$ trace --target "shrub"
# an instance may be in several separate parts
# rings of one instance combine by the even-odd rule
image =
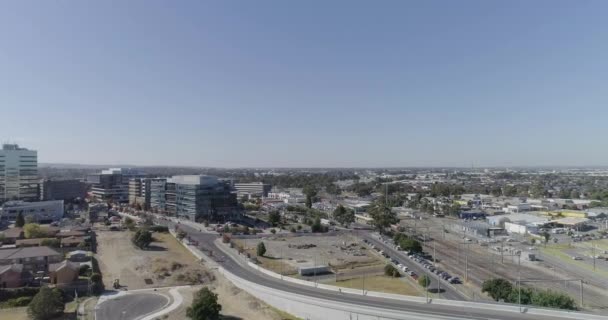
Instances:
[[[277,230],[276,232],[276,229],[272,228],[274,229],[272,229],[269,231],[273,234],[276,234]]]
[[[32,297],[36,295],[39,291],[39,288],[24,287],[26,288],[10,289],[0,289],[0,302],[6,301],[22,297]]]
[[[150,227],[149,226],[149,230],[153,232],[166,233],[169,231],[168,227],[166,226],[158,225],[154,225]]]
[[[13,299],[8,300],[2,303],[0,303],[0,308],[9,308],[24,307],[28,305],[32,301],[33,297],[24,296],[26,297],[21,297]]]
[[[256,249],[257,256],[264,256],[265,252],[266,254],[266,249],[264,244],[265,243],[261,242],[257,245],[257,251]]]
[[[430,285],[431,281],[431,279],[426,275],[422,275],[418,280],[418,284],[424,288],[426,288]]]
[[[398,270],[391,264],[387,264],[384,269],[384,272],[386,276],[393,277],[400,277],[400,274]]]
[[[87,276],[91,271],[89,266],[87,265],[82,265],[79,269],[79,275],[82,276]]]
[[[57,289],[51,289],[47,287],[43,287],[33,298],[28,307],[28,313],[31,318],[35,320],[43,320],[52,319],[62,314],[64,309],[64,303],[61,292]]]

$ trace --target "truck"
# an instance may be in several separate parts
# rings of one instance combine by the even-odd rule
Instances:
[[[523,252],[522,255],[524,259],[524,260],[531,261],[536,261],[536,254],[532,252]]]

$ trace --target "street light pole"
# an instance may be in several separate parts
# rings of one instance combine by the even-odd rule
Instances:
[[[521,307],[521,274],[520,272],[521,262],[520,254],[518,257],[518,301],[520,314],[522,312]]]

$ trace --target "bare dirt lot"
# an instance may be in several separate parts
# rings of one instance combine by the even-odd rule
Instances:
[[[328,265],[334,270],[346,276],[350,272],[357,273],[357,268],[365,267],[379,269],[374,272],[381,271],[385,264],[364,246],[360,239],[348,234],[341,234],[336,236],[301,236],[285,235],[262,239],[237,239],[233,240],[236,246],[241,248],[252,256],[256,257],[256,248],[259,242],[263,241],[267,250],[264,257],[258,257],[258,261],[266,268],[287,275],[295,275],[299,266]],[[368,271],[373,273],[374,269]]]
[[[113,279],[119,278],[121,285],[131,289],[182,285],[202,283],[209,286],[218,296],[219,302],[222,306],[222,315],[229,319],[276,320],[292,318],[277,311],[243,291],[237,288],[216,272],[210,271],[198,261],[180,244],[170,234],[154,233],[154,238],[158,240],[152,243],[152,250],[141,250],[134,247],[130,240],[132,232],[102,231],[98,233],[98,252],[97,257],[107,290],[111,288]],[[184,297],[184,301],[178,309],[170,313],[167,319],[181,320],[186,318],[186,308],[191,305],[193,293],[200,289],[200,284],[189,288],[179,289],[180,294]],[[152,284],[146,283],[146,279],[152,279]]]
[[[111,290],[114,279],[119,279],[121,285],[131,290],[135,289],[205,283],[213,277],[203,265],[198,261],[168,233],[154,233],[153,237],[158,241],[153,242],[150,250],[141,250],[133,246],[130,240],[132,233],[127,231],[102,231],[98,233],[98,250],[97,257],[106,288]]]

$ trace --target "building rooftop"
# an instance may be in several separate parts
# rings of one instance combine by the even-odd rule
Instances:
[[[6,238],[18,238],[22,236],[23,230],[22,228],[14,227],[15,228],[11,228],[2,232]]]
[[[20,272],[18,273],[22,272],[23,268],[23,265],[21,264],[12,264],[10,265],[0,266],[0,275],[4,274],[4,273],[9,271]]]
[[[181,175],[177,176],[174,176],[166,180],[169,183],[183,184],[190,185],[214,185],[218,183],[218,178],[213,176],[203,175]]]
[[[66,268],[73,270],[77,270],[80,268],[80,264],[75,262],[67,261],[69,260],[64,260],[64,261],[57,263],[49,264],[49,271],[51,272],[55,272],[60,270]]]
[[[11,259],[33,258],[37,257],[52,256],[56,256],[60,255],[58,252],[48,247],[44,246],[45,247],[30,247],[11,249],[4,249],[0,250],[0,260]]]

